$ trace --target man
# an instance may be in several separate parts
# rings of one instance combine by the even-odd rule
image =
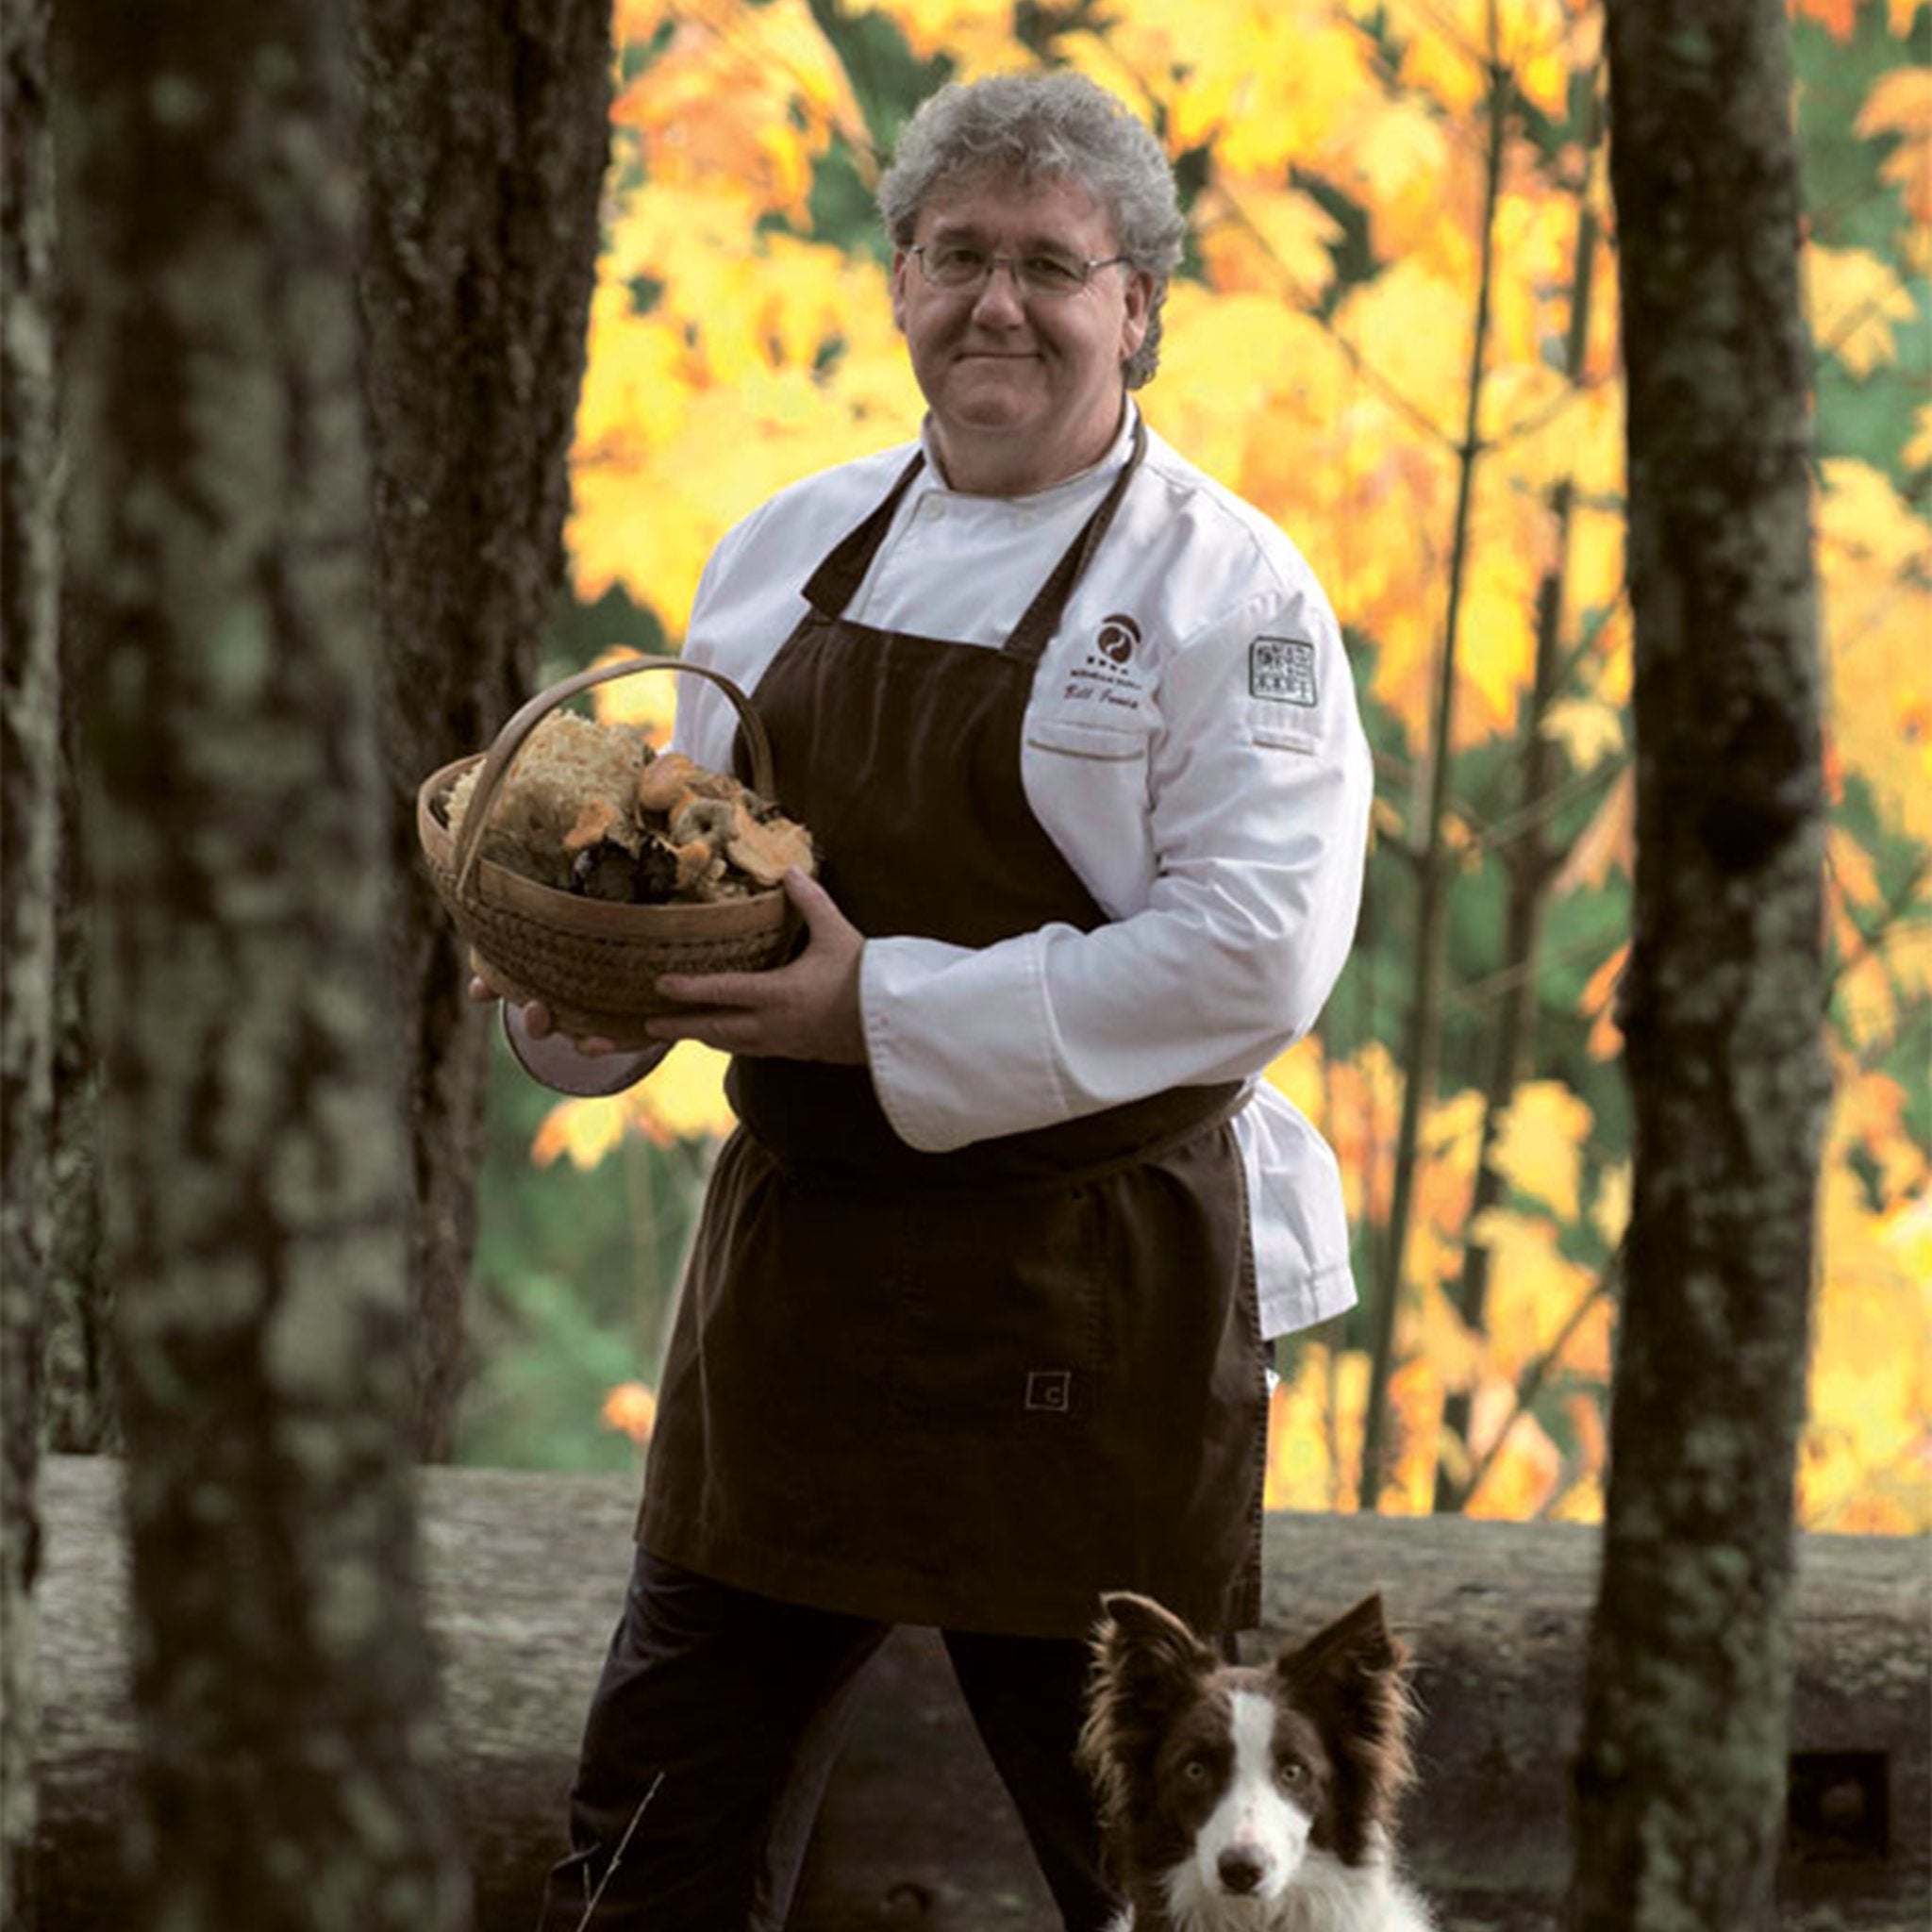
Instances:
[[[822,879],[788,878],[807,942],[781,970],[665,982],[690,1007],[651,1030],[728,1050],[739,1127],[715,1168],[663,1377],[629,1597],[589,1719],[573,1807],[574,1854],[553,1874],[544,1926],[780,1927],[848,1688],[895,1621],[935,1625],[1071,1932],[1102,1932],[1118,1905],[1099,1872],[1092,1800],[1074,1764],[1089,1633],[1103,1589],[1143,1591],[1201,1627],[1232,1631],[1257,1621],[1266,1339],[1335,1314],[1353,1298],[1333,1157],[1257,1073],[1312,1024],[1352,941],[1372,782],[1344,655],[1324,594],[1287,538],[1152,435],[1128,396],[1155,370],[1165,286],[1183,235],[1170,168],[1154,139],[1102,90],[1063,75],[1001,76],[938,93],[910,123],[879,197],[894,249],[891,300],[929,410],[920,441],[782,491],[721,542],[701,583],[684,652],[750,691],[774,745],[778,799],[820,841]],[[566,1091],[615,1091],[656,1061],[556,1039],[539,1008],[507,1019],[531,1071]],[[677,742],[703,764],[730,765],[736,722],[724,698],[694,683],[681,694]]]

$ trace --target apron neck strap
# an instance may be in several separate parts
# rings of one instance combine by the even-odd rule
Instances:
[[[1004,645],[1003,653],[1035,666],[1058,627],[1071,594],[1106,534],[1144,456],[1147,442],[1144,421],[1136,413],[1131,448],[1108,491],[1052,573]]]
[[[840,619],[859,587],[905,494],[925,461],[923,450],[916,452],[885,498],[824,557],[804,587],[804,594],[815,611],[829,621]]]
[[[1146,450],[1145,422],[1136,415],[1130,452],[1107,494],[1049,576],[1002,648],[1005,654],[1035,665],[1058,627],[1068,599],[1108,528]],[[830,622],[841,617],[863,579],[901,502],[924,462],[924,451],[916,452],[885,498],[825,556],[805,585],[804,595],[814,610]]]

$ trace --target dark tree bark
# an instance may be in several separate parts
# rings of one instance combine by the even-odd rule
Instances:
[[[381,768],[357,307],[359,125],[354,48],[345,8],[301,0],[237,0],[188,8],[62,0],[56,18],[55,127],[68,325],[62,336],[68,587],[76,628],[96,1041],[103,1075],[100,1141],[128,1457],[134,1699],[142,1738],[143,1925],[174,1932],[441,1932],[468,1919],[454,1830],[436,1781],[433,1672],[421,1607],[411,1469],[407,1275],[409,1204],[391,963],[391,857]]]
[[[114,1383],[111,1341],[115,1285],[102,1264],[100,1179],[95,1148],[99,1085],[90,1017],[88,898],[78,835],[80,798],[71,718],[63,716],[59,747],[58,883],[55,893],[55,977],[52,1047],[54,1086],[51,1159],[51,1216],[42,1355],[42,1425],[45,1445],[60,1454],[118,1453],[125,1447]],[[73,676],[63,669],[62,691],[71,691]]]
[[[534,685],[541,636],[563,584],[568,453],[581,378],[608,142],[610,9],[599,1],[360,0],[368,104],[369,222],[362,281],[370,418],[374,436],[379,613],[391,684],[389,763],[394,850],[404,879],[400,1001],[410,1028],[405,1058],[416,1207],[412,1263],[421,1455],[445,1456],[462,1375],[462,1296],[473,1251],[487,1032],[464,996],[467,963],[420,867],[414,834],[414,790],[430,770],[484,745]]]
[[[1767,1922],[1786,1769],[1794,1462],[1804,1403],[1814,1251],[1813,1197],[1828,1079],[1821,1035],[1824,802],[1808,481],[1807,347],[1797,275],[1799,200],[1786,15],[1778,0],[1610,0],[1611,142],[1627,378],[1638,819],[1633,947],[1623,1008],[1636,1130],[1634,1191],[1617,1369],[1604,1569],[1588,1673],[1573,1924],[1583,1931],[1751,1928]]]
[[[32,1876],[36,1727],[33,1613],[41,1533],[36,1505],[39,1366],[50,1229],[48,1150],[51,1131],[58,691],[51,261],[54,209],[46,91],[47,0],[3,0],[0,21],[0,277],[6,303],[0,337],[0,1925],[30,1932],[35,1920]]]

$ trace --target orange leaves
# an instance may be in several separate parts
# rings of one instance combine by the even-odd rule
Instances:
[[[675,716],[676,682],[673,675],[644,675],[614,680],[593,688],[592,699],[599,722],[626,724],[641,728],[650,745],[661,750],[669,741]],[[637,658],[640,655],[625,646],[614,646],[599,654],[592,663],[596,667]]]
[[[728,526],[775,490],[810,471],[903,434],[917,418],[917,392],[891,324],[883,272],[837,249],[780,233],[752,236],[747,212],[731,196],[665,188],[639,192],[607,259],[591,315],[590,352],[574,461],[575,501],[569,537],[578,594],[589,601],[621,582],[675,634],[681,632],[705,558]],[[640,313],[628,291],[639,276],[663,285],[653,308]]]
[[[1543,1204],[1560,1222],[1575,1221],[1581,1211],[1582,1147],[1593,1122],[1591,1110],[1580,1097],[1556,1081],[1536,1081],[1519,1087],[1506,1114],[1492,1158],[1500,1174],[1521,1193]]]
[[[1898,330],[1914,323],[1918,308],[1896,266],[1863,249],[1832,249],[1814,242],[1806,251],[1807,296],[1813,337],[1820,349],[1836,357],[1853,375],[1865,375],[1876,367],[1898,360]]]
[[[1897,69],[1882,77],[1874,88],[1857,118],[1855,130],[1862,137],[1897,136],[1898,143],[1880,167],[1881,177],[1897,189],[1908,220],[1923,231],[1932,225],[1932,72],[1922,65]],[[1925,236],[1920,233],[1916,266],[1926,268]]]
[[[805,216],[813,159],[835,131],[862,143],[865,125],[842,67],[819,31],[804,0],[766,0],[753,15],[734,0],[677,0],[649,24],[669,23],[668,40],[648,68],[620,94],[612,108],[613,126],[634,134],[653,182],[682,185],[731,183],[758,206]],[[633,34],[646,24],[635,16],[620,18]]]
[[[1801,1519],[1809,1528],[1921,1534],[1932,1524],[1932,1193],[1927,1187],[1927,1155],[1907,1124],[1904,1093],[1890,1080],[1864,1074],[1842,1087],[1830,1131],[1822,1203],[1822,1241],[1834,1260],[1821,1281],[1811,1379],[1811,1405],[1799,1472]]]
[[[1396,0],[1388,9],[1391,26],[1404,45],[1403,82],[1426,93],[1453,112],[1468,116],[1484,99],[1490,68],[1499,66],[1509,73],[1515,91],[1557,120],[1565,111],[1570,76],[1590,67],[1600,31],[1596,9],[1557,0]]]
[[[883,0],[914,59],[946,57],[963,76],[1047,59],[1081,67],[1119,92],[1190,168],[1190,265],[1170,291],[1160,376],[1139,399],[1156,428],[1288,529],[1314,563],[1351,635],[1388,763],[1377,827],[1419,848],[1413,766],[1424,763],[1464,465],[1470,489],[1457,629],[1455,825],[1469,874],[1493,863],[1494,770],[1523,714],[1545,583],[1557,586],[1562,687],[1544,721],[1571,844],[1551,902],[1588,890],[1608,908],[1628,884],[1634,838],[1627,720],[1630,648],[1624,554],[1624,431],[1607,173],[1585,105],[1599,75],[1601,8],[1566,0],[1114,0],[1082,30],[1054,33],[1050,8],[1019,39],[1013,0]],[[848,75],[806,0],[619,0],[625,65],[605,257],[577,429],[569,544],[580,596],[623,584],[678,636],[705,558],[726,526],[793,477],[913,433],[924,408],[891,319],[887,275],[857,205],[878,168],[853,79],[881,127],[903,110],[875,72]],[[1870,803],[1893,850],[1837,824],[1830,842],[1837,1037],[1846,1055],[1826,1188],[1819,1364],[1804,1481],[1807,1519],[1840,1527],[1930,1525],[1923,1355],[1894,1339],[1924,1330],[1932,1229],[1912,1116],[1869,1069],[1932,996],[1932,925],[1898,914],[1898,841],[1932,841],[1932,528],[1897,476],[1840,455],[1821,464],[1817,526],[1834,795]],[[1628,1180],[1578,1094],[1544,1081],[1523,1087],[1496,1142],[1504,1198],[1471,1224],[1482,1120],[1474,1092],[1447,1094],[1425,1112],[1398,1340],[1391,1505],[1426,1509],[1445,1454],[1480,1511],[1590,1516],[1598,1507],[1612,1302],[1596,1285],[1624,1217]],[[1384,1043],[1331,1061],[1308,1040],[1269,1071],[1335,1143],[1356,1223],[1387,1226],[1403,1074]],[[1368,1364],[1354,1351],[1309,1346],[1274,1404],[1269,1497],[1278,1505],[1351,1506]],[[1922,349],[1915,280],[1872,248],[1810,246],[1805,280],[1817,349],[1846,380],[1870,384]],[[622,1100],[560,1106],[540,1134],[537,1158],[590,1164],[639,1141],[701,1141],[726,1125],[718,1063],[688,1047]],[[1872,90],[1855,122],[1905,219],[1907,268],[1932,265],[1932,76],[1902,66]],[[1624,947],[1599,925],[1562,954],[1591,1054],[1611,1059]],[[1493,274],[1481,288],[1491,77],[1502,70],[1514,103],[1494,195]],[[1457,1301],[1471,1244],[1487,1251],[1484,1319],[1466,1321]],[[1932,404],[1900,438],[1903,476],[1932,461]],[[606,686],[600,706],[662,704],[670,679]],[[1478,306],[1487,313],[1474,449],[1463,450]],[[1805,0],[1835,33],[1851,30],[1849,0]],[[1468,1439],[1445,1440],[1444,1403],[1471,1403]],[[1904,38],[1912,0],[1887,0],[1894,38]]]
[[[626,1382],[610,1389],[601,1408],[600,1419],[606,1427],[623,1433],[641,1445],[648,1442],[654,1431],[658,1407],[655,1393],[648,1386],[639,1382]]]
[[[1932,687],[1926,641],[1932,638],[1932,529],[1879,471],[1847,458],[1824,462],[1824,488],[1818,508],[1818,546],[1831,682],[1830,730],[1839,758],[1869,781],[1887,816],[1915,840],[1932,840],[1932,734],[1925,712]]]
[[[1075,32],[1060,38],[1060,55],[1132,103],[1159,104],[1170,147],[1175,154],[1212,145],[1219,165],[1244,178],[1281,177],[1290,166],[1307,161],[1328,146],[1376,92],[1371,46],[1343,14],[1307,0],[1223,0],[1208,8],[1191,0],[1123,0],[1109,9],[1105,33]]]
[[[579,1169],[594,1168],[632,1132],[660,1145],[723,1137],[734,1122],[723,1087],[727,1057],[696,1042],[683,1042],[641,1082],[616,1096],[566,1100],[550,1108],[532,1143],[532,1158],[541,1167],[566,1156]]]

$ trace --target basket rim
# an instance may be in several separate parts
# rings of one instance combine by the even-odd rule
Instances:
[[[417,796],[418,841],[438,885],[454,905],[504,910],[584,938],[616,942],[694,941],[750,934],[783,923],[791,905],[782,886],[763,888],[738,897],[707,902],[633,903],[598,900],[574,895],[518,874],[493,859],[478,857],[459,885],[455,862],[456,841],[443,815],[449,791],[466,771],[480,764],[489,754],[476,752],[445,764],[423,781]]]

